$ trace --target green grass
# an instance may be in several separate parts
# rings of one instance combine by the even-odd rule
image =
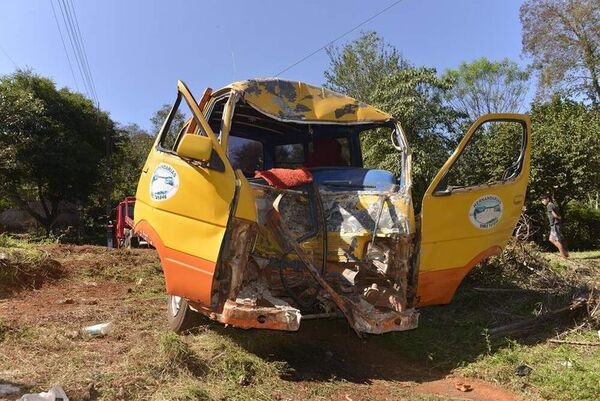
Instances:
[[[582,259],[599,260],[600,262],[600,250],[590,250],[592,251],[587,251],[571,252],[570,254],[573,259]]]
[[[565,400],[596,401],[600,390],[600,350],[596,347],[589,347],[564,344],[554,344],[542,343],[531,346],[514,341],[498,349],[492,354],[482,356],[472,363],[458,370],[462,374],[486,379],[493,378],[506,385],[515,389],[535,389],[541,398],[546,399]],[[515,374],[515,368],[520,365],[527,365],[532,369],[530,374],[525,377],[520,377]],[[576,336],[587,338],[593,337],[594,330],[588,330]]]
[[[488,334],[489,329],[568,304],[575,285],[598,271],[581,269],[574,264],[551,256],[548,266],[568,283],[549,292],[547,278],[533,274],[524,265],[521,256],[499,258],[475,269],[459,290],[451,305],[421,309],[419,329],[357,339],[344,321],[303,322],[300,334],[228,328],[212,323],[184,336],[174,334],[166,327],[164,283],[159,262],[153,252],[117,250],[108,251],[93,247],[51,249],[18,243],[13,247],[0,249],[18,260],[43,260],[48,254],[70,268],[71,282],[86,281],[123,286],[112,304],[91,306],[80,313],[24,322],[3,320],[0,324],[0,370],[12,374],[6,379],[20,383],[30,383],[34,391],[44,391],[53,384],[61,384],[74,399],[82,399],[89,382],[95,383],[99,400],[226,400],[345,399],[345,393],[352,399],[378,400],[382,397],[401,400],[440,401],[444,397],[411,394],[411,384],[442,378],[448,375],[473,377],[500,384],[532,400],[596,400],[600,390],[600,348],[547,342],[558,332],[575,325],[565,321],[563,326],[549,324],[524,337],[493,339]],[[116,323],[111,334],[102,338],[74,337],[71,332],[98,319],[108,319]],[[563,338],[581,341],[600,341],[595,324],[591,323]],[[573,253],[572,260],[587,264],[600,260],[599,252]],[[526,290],[507,293],[477,292],[474,287],[510,288]],[[515,369],[524,363],[533,369],[526,377],[515,376]],[[383,397],[370,391],[374,382],[383,382]],[[393,364],[406,360],[401,367],[415,367],[415,372],[404,372]],[[18,370],[14,368],[13,358],[22,361]],[[369,357],[370,350],[377,350],[382,354]]]
[[[50,257],[47,253],[28,242],[11,238],[4,235],[0,235],[0,296],[18,291],[25,288],[35,288],[40,286],[44,282],[48,280],[56,279],[63,276],[64,271],[59,263]]]

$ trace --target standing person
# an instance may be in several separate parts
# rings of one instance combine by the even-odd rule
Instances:
[[[561,228],[562,224],[562,218],[559,213],[558,209],[552,201],[551,203],[551,197],[547,194],[540,196],[541,201],[546,208],[549,222],[550,226],[550,232],[549,241],[558,248],[559,252],[563,257],[567,258],[569,257],[569,253],[565,243]]]

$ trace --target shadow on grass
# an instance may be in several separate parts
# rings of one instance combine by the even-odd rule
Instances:
[[[281,378],[290,381],[306,381],[325,382],[335,380],[341,380],[355,383],[368,384],[377,379],[421,382],[443,378],[443,372],[436,372],[425,368],[419,363],[404,357],[401,353],[393,353],[374,340],[375,336],[359,339],[343,318],[333,320],[314,320],[302,322],[299,332],[282,332],[262,330],[250,330],[246,331],[213,325],[212,329],[220,334],[228,337],[247,351],[269,362],[285,362],[286,369],[282,370]]]
[[[318,381],[343,380],[356,383],[369,383],[376,379],[403,381],[422,382],[440,379],[456,368],[466,365],[507,345],[507,339],[491,339],[487,334],[489,329],[533,317],[538,313],[570,304],[573,289],[568,287],[552,291],[521,288],[512,281],[496,277],[486,277],[486,267],[480,267],[462,283],[451,305],[421,308],[419,328],[409,331],[369,336],[365,339],[359,339],[344,320],[303,321],[299,332],[293,333],[253,330],[245,331],[213,325],[212,329],[228,337],[248,351],[265,360],[284,362],[288,369],[281,377],[286,381]],[[556,335],[556,331],[575,325],[573,320],[561,322],[547,322],[517,340],[521,343],[530,345],[545,341]],[[481,286],[488,286],[516,290],[505,292],[480,292],[473,288]]]

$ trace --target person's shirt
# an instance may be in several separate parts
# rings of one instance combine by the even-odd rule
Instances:
[[[554,216],[552,212],[556,213],[556,215],[560,216],[558,209],[552,202],[549,202],[546,206],[547,210],[547,214],[550,226],[553,226],[560,223],[560,219],[555,217]]]

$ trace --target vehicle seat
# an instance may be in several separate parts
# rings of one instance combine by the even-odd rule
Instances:
[[[396,178],[391,172],[384,170],[353,167],[322,167],[320,168],[310,168],[309,170],[313,177],[313,182],[319,185],[329,187],[326,189],[343,191],[346,190],[384,191],[392,190],[397,184]]]

